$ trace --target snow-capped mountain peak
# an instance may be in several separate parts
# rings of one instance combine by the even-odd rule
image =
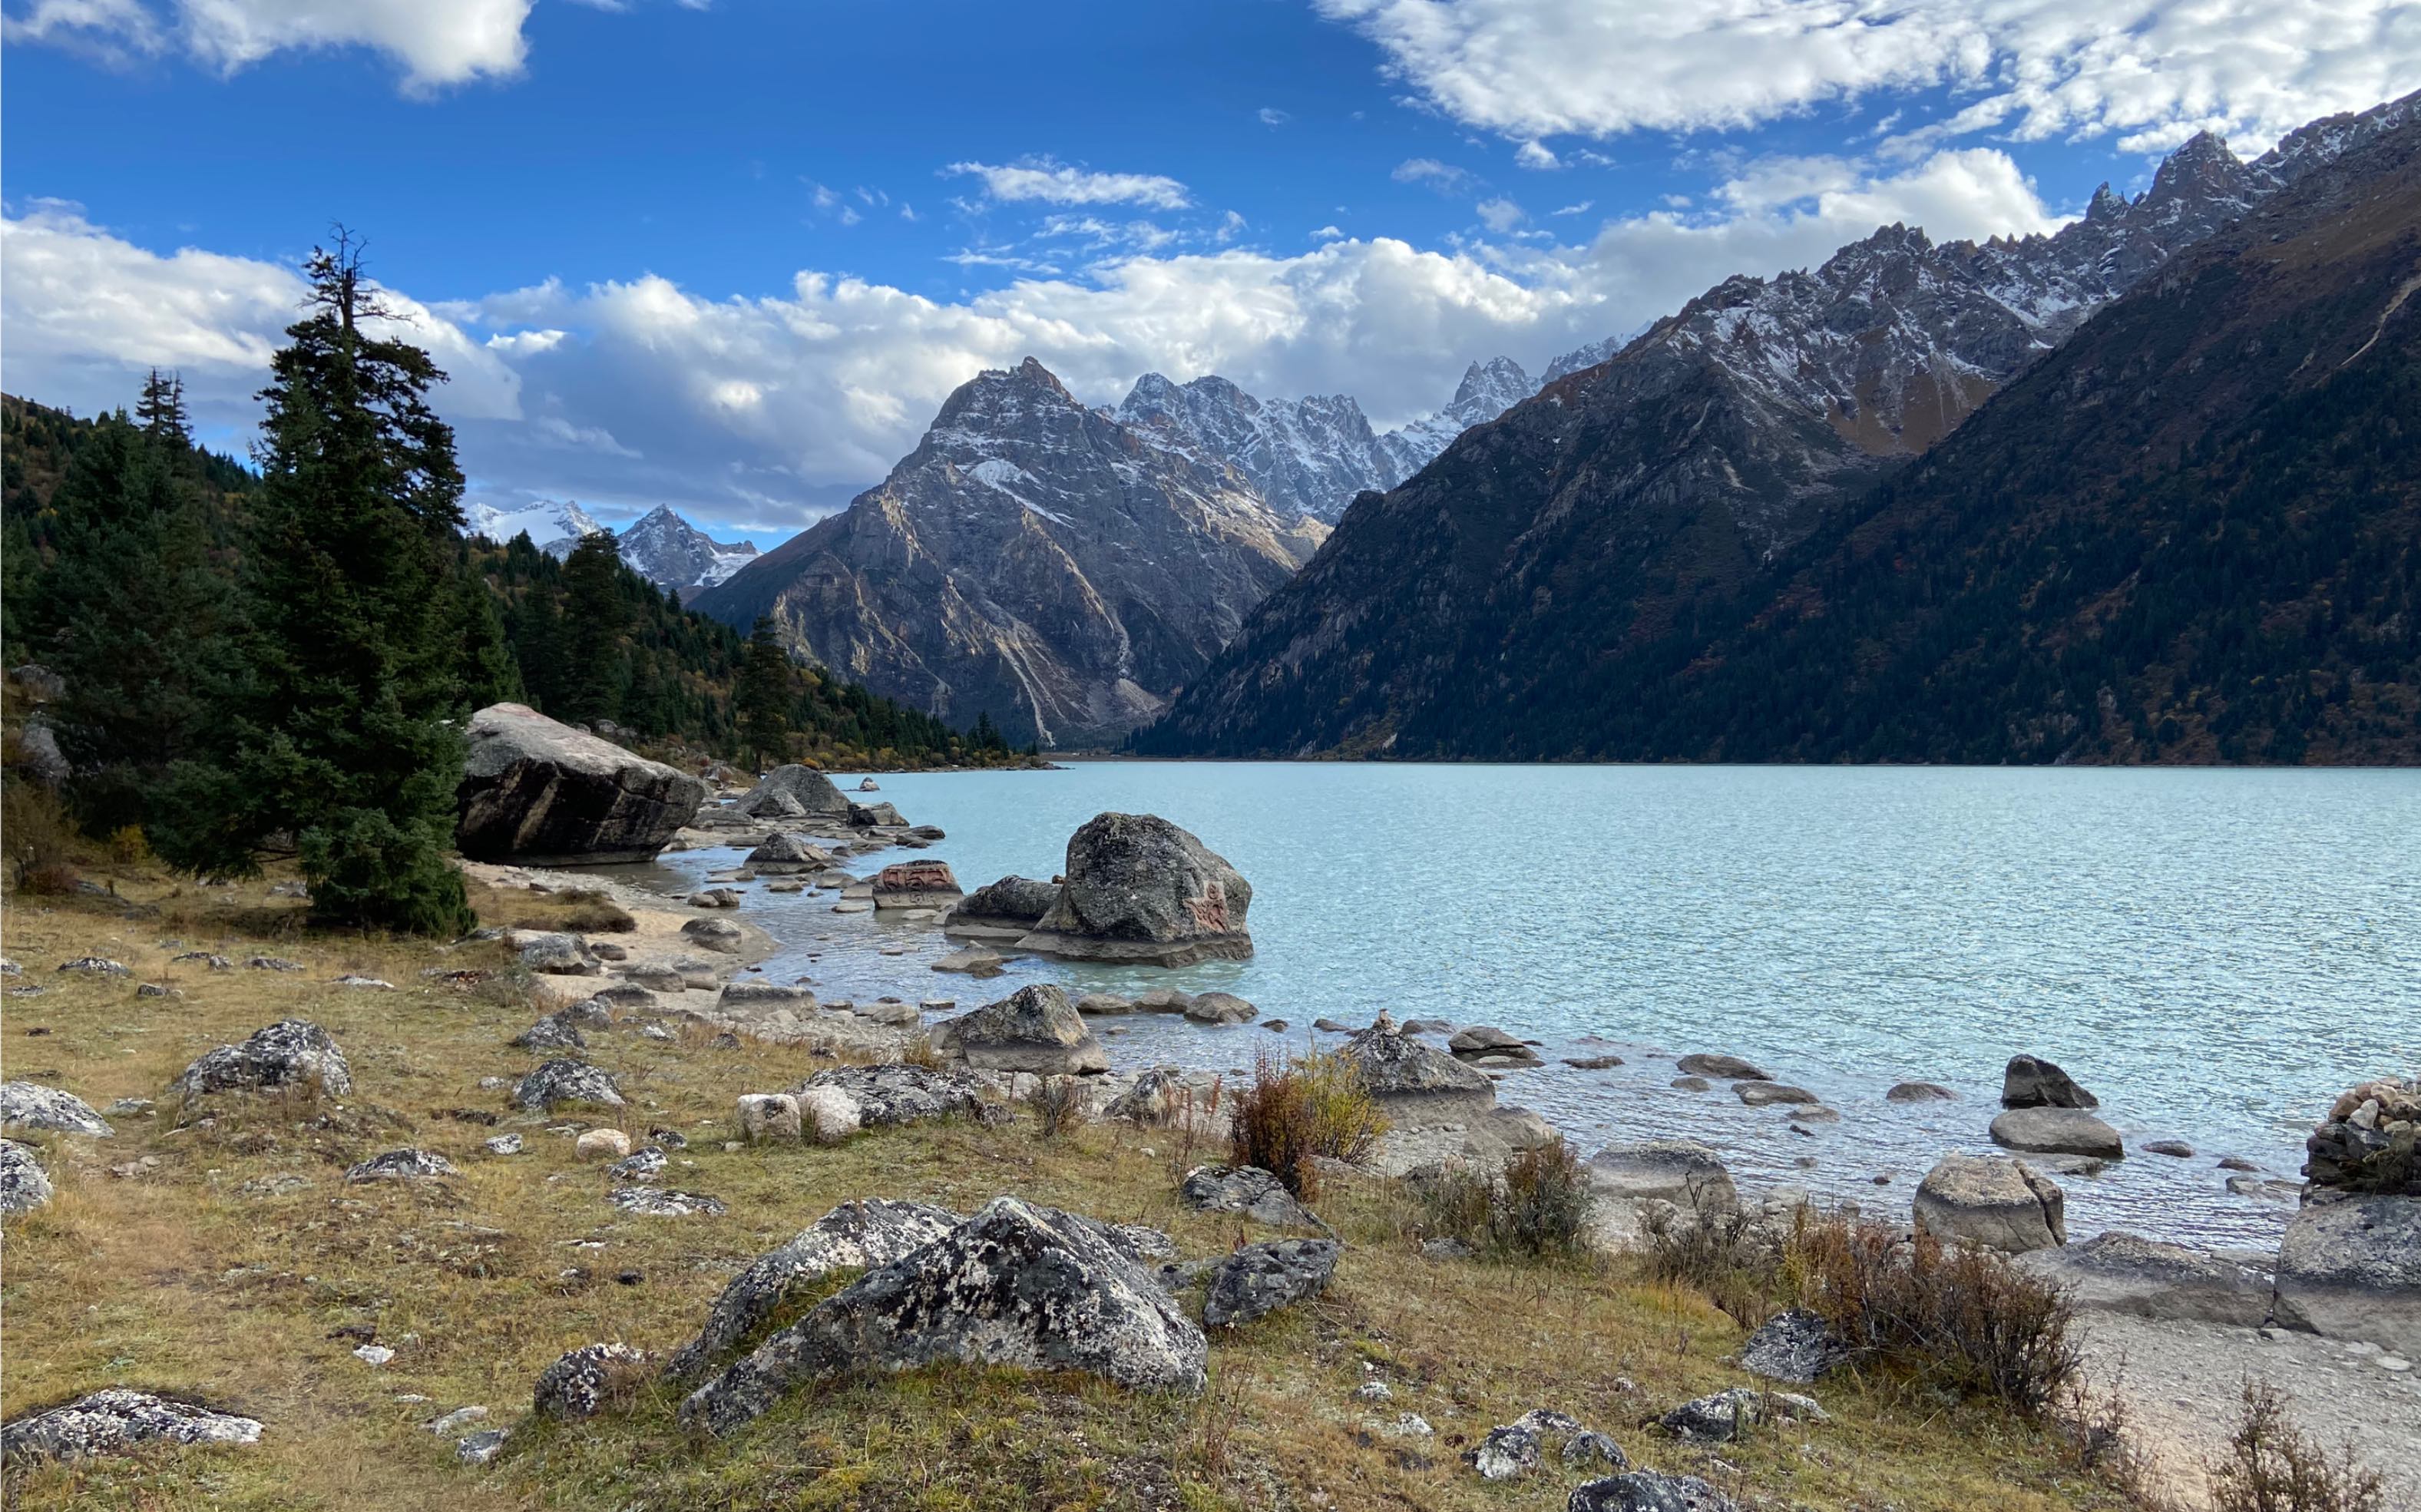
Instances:
[[[758,550],[749,541],[720,543],[673,511],[669,506],[661,506],[626,528],[617,538],[622,560],[659,587],[679,590],[686,598],[690,592],[720,584],[756,557]]]
[[[465,506],[465,534],[483,537],[501,544],[525,533],[539,549],[558,558],[566,556],[582,537],[607,530],[572,501],[543,501],[510,512],[484,503]]]

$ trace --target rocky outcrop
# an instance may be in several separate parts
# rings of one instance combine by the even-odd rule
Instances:
[[[242,1044],[217,1047],[192,1062],[171,1084],[170,1090],[190,1099],[209,1094],[308,1089],[334,1096],[351,1091],[351,1070],[340,1050],[325,1030],[305,1020],[286,1020],[261,1028]]]
[[[26,1080],[0,1083],[0,1128],[11,1130],[60,1132],[104,1138],[114,1135],[113,1127],[85,1101],[67,1091]]]
[[[2402,1080],[2384,1079],[2363,1083],[2342,1094],[2307,1138],[2304,1174],[2313,1187],[2421,1197],[2421,1078]]]
[[[742,629],[770,615],[792,652],[963,728],[986,713],[1013,741],[1061,747],[1111,743],[1153,716],[1232,636],[1247,612],[1317,550],[1326,527],[1276,513],[1229,466],[1086,407],[1031,358],[1012,371],[986,371],[953,392],[920,444],[880,486],[694,600],[694,607]]]
[[[709,797],[704,781],[547,718],[523,705],[505,702],[477,711],[469,727],[463,778],[458,789],[457,842],[465,856],[481,861],[552,865],[646,861],[654,857]]]
[[[2058,1065],[2031,1055],[2020,1053],[2010,1059],[2006,1068],[2002,1099],[2005,1109],[2044,1108],[2094,1110],[2100,1106],[2098,1099],[2079,1085]]]
[[[515,1106],[531,1111],[550,1111],[560,1106],[577,1104],[616,1107],[626,1104],[612,1076],[600,1068],[573,1058],[552,1058],[523,1076],[512,1089],[511,1100]]]
[[[1620,1201],[1660,1201],[1703,1212],[1729,1211],[1739,1208],[1738,1190],[1716,1150],[1695,1140],[1663,1138],[1608,1145],[1590,1157],[1585,1169],[1592,1188],[1603,1197]]]
[[[34,1148],[13,1140],[0,1139],[0,1212],[16,1213],[31,1210],[48,1202],[54,1193],[53,1186]]]
[[[870,1128],[908,1124],[958,1115],[984,1119],[992,1106],[982,1098],[977,1081],[961,1071],[939,1071],[913,1065],[842,1067],[816,1073],[800,1087],[801,1094],[827,1086],[842,1090],[858,1103],[864,1126]]]
[[[1018,943],[1020,948],[1070,959],[1178,966],[1216,959],[1244,959],[1253,953],[1247,920],[1253,889],[1236,870],[1192,834],[1158,816],[1102,813],[1080,827],[1068,843],[1063,885],[1051,909]]]
[[[1946,1241],[1971,1240],[2014,1255],[2065,1244],[2064,1195],[2056,1185],[2022,1161],[2004,1157],[1981,1157],[1954,1154],[1945,1156],[1922,1180],[1913,1199],[1915,1228]]]
[[[2085,1109],[2063,1106],[2027,1106],[2007,1110],[1991,1120],[1989,1133],[1993,1142],[2007,1147],[2030,1153],[2067,1154],[2101,1159],[2120,1159],[2124,1153],[2122,1138],[2113,1127]]]
[[[1483,1073],[1401,1033],[1383,1016],[1369,1027],[1354,1035],[1335,1053],[1357,1072],[1370,1094],[1398,1123],[1455,1121],[1495,1105],[1495,1084]]]
[[[1531,1409],[1513,1423],[1493,1427],[1461,1457],[1486,1481],[1500,1482],[1519,1478],[1542,1467],[1545,1450],[1551,1447],[1566,1469],[1597,1468],[1628,1469],[1629,1458],[1612,1438],[1590,1429],[1568,1414],[1549,1409]]]
[[[1143,1265],[1113,1244],[1099,1227],[1067,1214],[1004,1195],[932,1242],[871,1271],[775,1334],[690,1395],[680,1407],[681,1421],[720,1435],[758,1417],[789,1389],[827,1377],[906,1369],[945,1361],[1039,1370],[1083,1370],[1132,1389],[1198,1392],[1205,1382],[1206,1340]]]
[[[782,1245],[758,1257],[729,1283],[712,1303],[698,1334],[676,1352],[666,1366],[666,1377],[678,1382],[695,1379],[746,1341],[803,1289],[838,1270],[873,1269],[892,1263],[944,1237],[965,1220],[961,1215],[931,1205],[875,1198],[843,1203]]]
[[[61,1461],[129,1455],[152,1444],[251,1444],[257,1442],[264,1426],[258,1421],[143,1392],[112,1387],[0,1426],[0,1462],[14,1467],[37,1460]]]
[[[420,1148],[403,1148],[385,1152],[355,1164],[346,1171],[346,1181],[354,1184],[394,1181],[417,1181],[437,1179],[457,1175],[459,1170],[443,1155]]]
[[[2281,1243],[2276,1271],[2275,1313],[2280,1322],[2331,1337],[2377,1343],[2408,1354],[2421,1354],[2421,1197],[2351,1192],[2324,1188],[2312,1191],[2290,1223]]]
[[[1057,901],[1060,889],[1057,882],[1026,879],[1011,874],[968,895],[942,919],[942,927],[950,934],[994,942],[1014,942],[1031,930]]]
[[[1244,1245],[1221,1259],[1210,1271],[1202,1320],[1207,1328],[1230,1328],[1244,1325],[1323,1291],[1334,1272],[1341,1248],[1335,1240],[1315,1239],[1264,1241]]]
[[[1103,1072],[1109,1070],[1107,1055],[1062,990],[1054,984],[1039,983],[1021,988],[1008,997],[975,1010],[943,1025],[932,1037],[935,1050],[980,1070],[1030,1072],[1046,1075]]]
[[[1321,1226],[1272,1173],[1255,1166],[1204,1165],[1187,1171],[1179,1183],[1179,1197],[1185,1207],[1195,1211],[1237,1214],[1270,1226],[1310,1228]]]
[[[2078,1244],[2035,1250],[2018,1257],[2019,1267],[2061,1286],[2076,1307],[2166,1320],[2196,1320],[2247,1328],[2259,1327],[2269,1316],[2274,1281],[2269,1269],[2115,1230]]]

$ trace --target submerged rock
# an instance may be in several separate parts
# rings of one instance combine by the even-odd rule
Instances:
[[[682,1422],[720,1434],[752,1421],[795,1386],[828,1376],[910,1368],[944,1361],[1090,1372],[1130,1388],[1200,1391],[1205,1380],[1206,1340],[1143,1266],[1115,1246],[1095,1225],[1004,1195],[932,1242],[873,1270],[813,1309],[691,1395],[679,1409]]]
[[[968,895],[943,918],[942,928],[948,933],[997,942],[1015,941],[1032,928],[1056,902],[1060,889],[1056,882],[1025,879],[1012,873]]]
[[[2077,1108],[2053,1106],[2030,1106],[2007,1110],[1991,1120],[1989,1136],[1998,1145],[2029,1153],[2074,1155],[2105,1160],[2121,1158],[2124,1153],[2122,1139],[2115,1129],[2092,1113]]]
[[[545,717],[522,704],[501,703],[477,711],[468,730],[463,777],[458,789],[457,843],[464,855],[481,861],[546,865],[577,865],[652,860],[705,803],[709,790],[701,780]]]
[[[1247,920],[1253,889],[1232,866],[1188,832],[1160,817],[1104,813],[1081,826],[1068,843],[1064,884],[1051,909],[1019,943],[1022,948],[1066,959],[1179,966],[1215,959],[1244,959],[1253,953]]]
[[[339,1048],[324,1029],[305,1020],[286,1020],[261,1028],[242,1044],[217,1047],[193,1061],[171,1084],[170,1090],[191,1098],[213,1093],[267,1091],[306,1087],[333,1096],[351,1091],[350,1068]]]
[[[1955,1099],[1957,1095],[1951,1088],[1933,1083],[1918,1081],[1896,1083],[1884,1095],[1887,1101],[1905,1103],[1916,1103]]]
[[[2023,1162],[2005,1157],[1952,1154],[1945,1156],[1921,1181],[1912,1203],[1916,1229],[1948,1241],[1969,1239],[2015,1255],[2065,1244],[2064,1195],[2057,1186]]]
[[[1214,990],[1195,995],[1185,1006],[1184,1017],[1197,1022],[1223,1025],[1251,1021],[1258,1015],[1255,1005],[1234,994]]]
[[[1728,1081],[1772,1081],[1771,1075],[1744,1059],[1725,1054],[1695,1053],[1680,1057],[1676,1068],[1684,1074]]]
[[[1812,1106],[1821,1101],[1816,1094],[1804,1088],[1766,1081],[1742,1081],[1734,1083],[1732,1089],[1743,1105],[1754,1108],[1773,1105]]]
[[[13,1466],[36,1459],[65,1461],[78,1458],[125,1456],[154,1442],[186,1445],[257,1443],[263,1427],[258,1421],[143,1392],[112,1387],[0,1426],[0,1461]]]

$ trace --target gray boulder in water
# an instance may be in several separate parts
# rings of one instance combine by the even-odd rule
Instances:
[[[2025,1053],[2011,1057],[2006,1068],[2002,1100],[2006,1109],[2042,1107],[2092,1110],[2099,1107],[2098,1098],[2080,1086],[2057,1065]]]
[[[258,1421],[138,1391],[112,1387],[0,1426],[0,1461],[13,1466],[41,1459],[63,1461],[87,1457],[125,1456],[151,1443],[203,1444],[251,1444],[257,1442],[263,1426]]]
[[[851,803],[824,773],[810,767],[793,763],[782,765],[761,778],[757,787],[738,801],[736,807],[746,816],[766,818],[812,817],[846,822]]]
[[[539,865],[595,864],[650,860],[695,814],[710,793],[704,781],[542,716],[523,704],[501,703],[477,711],[469,728],[463,778],[457,790],[457,843],[464,855],[476,860]]]
[[[1246,923],[1253,889],[1232,866],[1188,832],[1160,817],[1104,813],[1080,826],[1068,844],[1063,885],[1050,911],[1018,943],[1021,948],[1065,959],[1178,966],[1216,959],[1245,959],[1254,951]]]
[[[1989,1131],[1993,1142],[2007,1147],[2031,1153],[2075,1155],[2101,1159],[2119,1159],[2124,1153],[2122,1138],[2114,1128],[2092,1113],[2080,1108],[2054,1106],[2030,1106],[2007,1110],[1991,1121]]]
[[[1496,1085],[1487,1076],[1446,1053],[1399,1034],[1384,1017],[1354,1036],[1335,1053],[1359,1072],[1367,1089],[1398,1121],[1454,1116],[1494,1105]]]
[[[964,1220],[960,1214],[930,1205],[876,1198],[845,1202],[782,1245],[759,1257],[731,1281],[714,1302],[697,1336],[675,1353],[666,1369],[667,1379],[679,1381],[697,1377],[774,1315],[800,1289],[837,1270],[869,1269],[889,1264],[943,1237]]]
[[[1014,941],[1028,932],[1056,903],[1061,886],[1057,883],[1008,875],[968,895],[946,914],[941,923],[945,932],[991,941]]]
[[[777,831],[744,857],[747,864],[769,876],[789,875],[820,870],[832,865],[833,855],[803,835]]]
[[[191,1063],[169,1088],[189,1098],[222,1092],[258,1092],[309,1086],[333,1096],[351,1092],[350,1068],[339,1048],[324,1029],[307,1021],[288,1019],[260,1029],[242,1044],[217,1047]]]
[[[1198,1392],[1205,1383],[1206,1339],[1146,1268],[1114,1243],[1102,1225],[1003,1195],[941,1238],[867,1274],[816,1307],[688,1396],[679,1411],[683,1423],[726,1434],[758,1417],[787,1392],[810,1381],[836,1376],[906,1369],[948,1361],[1040,1370],[1081,1370],[1132,1389]]]
[[[2064,1194],[2056,1185],[2023,1162],[2005,1157],[1946,1154],[1921,1181],[1912,1203],[1916,1230],[1948,1241],[1967,1239],[2014,1255],[2065,1244]]]
[[[1007,998],[976,1009],[943,1025],[931,1037],[935,1050],[982,1070],[1032,1072],[1045,1075],[1104,1072],[1109,1069],[1107,1054],[1060,987],[1048,982],[1024,986]]]

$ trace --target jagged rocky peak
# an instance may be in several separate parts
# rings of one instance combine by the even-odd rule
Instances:
[[[720,584],[758,554],[752,541],[719,542],[665,506],[662,505],[626,528],[617,538],[622,560],[659,587],[676,590],[687,597],[691,592]]]

